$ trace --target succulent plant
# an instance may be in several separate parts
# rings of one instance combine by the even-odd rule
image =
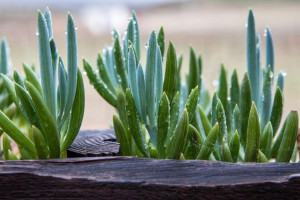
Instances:
[[[274,64],[274,50],[272,36],[269,28],[265,30],[266,42],[266,66],[262,68],[260,62],[260,43],[259,36],[255,30],[254,14],[250,8],[248,19],[247,34],[247,72],[244,76],[241,85],[239,84],[236,70],[235,69],[231,77],[230,89],[228,90],[227,73],[223,65],[221,66],[218,91],[214,93],[211,104],[211,115],[205,115],[201,107],[198,107],[198,114],[196,111],[196,120],[194,125],[200,136],[202,137],[200,141],[206,138],[206,134],[217,121],[219,125],[219,133],[212,157],[214,159],[229,162],[266,162],[273,158],[280,162],[290,162],[290,160],[295,162],[298,150],[296,140],[298,128],[298,113],[292,110],[285,120],[280,131],[277,133],[281,121],[283,110],[283,94],[284,72],[279,72],[274,96],[272,99]]]
[[[38,37],[39,45],[40,71],[41,83],[32,69],[26,65],[23,65],[26,77],[24,82],[20,75],[15,71],[12,79],[4,74],[1,75],[7,90],[11,97],[16,107],[20,109],[30,127],[28,134],[21,130],[19,126],[9,119],[4,112],[0,111],[0,127],[5,133],[27,152],[29,158],[37,158],[41,159],[65,157],[68,146],[72,144],[81,126],[84,110],[84,88],[81,73],[77,67],[77,49],[75,27],[71,14],[68,14],[67,31],[68,70],[67,74],[65,70],[63,60],[58,55],[58,50],[55,45],[52,29],[51,14],[48,8],[43,15],[39,10],[38,13],[38,29],[37,33]],[[12,159],[17,157],[10,152]],[[58,67],[58,82],[57,79],[57,65]],[[5,146],[9,142],[4,142]]]

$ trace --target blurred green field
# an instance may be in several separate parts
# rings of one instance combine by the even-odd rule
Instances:
[[[249,7],[253,9],[255,14],[257,29],[261,35],[262,45],[262,64],[265,64],[265,49],[264,30],[266,26],[270,27],[273,35],[275,48],[275,61],[276,75],[279,70],[285,70],[287,73],[284,92],[285,96],[284,116],[292,109],[300,111],[299,107],[300,91],[299,69],[300,61],[300,26],[299,22],[300,16],[300,1],[221,1],[211,2],[205,1],[192,1],[192,2],[156,7],[136,9],[139,21],[142,43],[146,43],[148,36],[153,29],[158,31],[160,26],[164,26],[167,42],[172,39],[178,53],[184,53],[184,72],[188,71],[189,46],[192,45],[203,57],[203,70],[207,87],[209,87],[212,93],[215,88],[212,83],[219,73],[220,63],[224,63],[228,71],[228,79],[235,67],[238,71],[240,80],[246,69],[246,32],[245,25]],[[33,63],[38,67],[38,59],[37,38],[35,34],[37,26],[37,16],[36,7],[25,12],[8,10],[0,10],[0,37],[5,36],[9,42],[13,67],[21,71],[21,62]],[[77,33],[79,60],[79,66],[82,70],[81,58],[84,57],[95,66],[97,53],[106,45],[110,45],[111,39],[110,27],[105,27],[97,34],[93,34],[86,24],[84,13],[77,9],[70,9],[78,28]],[[88,83],[87,77],[85,77],[86,101],[86,106],[83,124],[83,129],[102,129],[109,128],[114,110],[93,89]],[[63,58],[66,58],[66,37],[64,33],[66,29],[67,10],[49,8],[52,10],[54,33],[57,45]],[[126,25],[128,17],[124,17],[119,23]],[[126,6],[127,16],[129,16],[131,8]],[[146,53],[144,47],[142,54]],[[123,33],[124,29],[119,31]]]

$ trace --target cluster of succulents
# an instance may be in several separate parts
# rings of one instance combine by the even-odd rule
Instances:
[[[228,162],[267,162],[273,159],[279,162],[297,162],[298,147],[296,142],[298,127],[298,113],[292,110],[282,124],[284,73],[279,71],[276,87],[274,92],[274,51],[272,35],[269,28],[266,29],[266,66],[260,63],[260,37],[256,31],[253,13],[250,9],[247,26],[247,70],[241,82],[238,81],[237,70],[233,71],[229,85],[225,67],[221,65],[218,88],[211,98],[208,90],[205,86],[202,73],[203,68],[201,55],[197,55],[192,47],[190,48],[189,69],[185,82],[181,80],[181,72],[183,56],[177,56],[175,47],[170,41],[165,55],[165,33],[162,27],[157,34],[153,30],[146,44],[147,53],[145,68],[141,62],[141,44],[138,21],[134,11],[130,19],[123,40],[117,30],[113,30],[113,42],[111,47],[105,47],[103,55],[98,54],[96,70],[91,66],[87,60],[83,59],[83,67],[92,85],[103,98],[117,110],[118,115],[113,115],[113,125],[120,148],[121,155],[165,159],[190,159],[213,160]],[[40,75],[36,73],[34,67],[23,64],[25,78],[16,71],[10,74],[9,50],[4,39],[1,43],[0,70],[1,74],[0,85],[0,124],[2,139],[0,151],[1,157],[8,160],[19,159],[41,159],[66,157],[66,150],[71,145],[78,133],[82,122],[85,102],[83,79],[77,63],[77,50],[75,26],[71,15],[68,13],[67,32],[67,72],[56,47],[53,35],[50,10],[46,9],[45,13],[38,12],[38,32],[40,67]],[[12,140],[19,146],[19,154],[13,153]]]
[[[190,49],[189,72],[186,76],[186,83],[182,82],[180,76],[180,70],[182,66],[182,55],[177,60],[175,46],[170,42],[167,54],[164,59],[165,38],[163,28],[161,28],[157,36],[152,32],[146,45],[147,49],[145,75],[140,60],[141,52],[138,22],[134,12],[129,21],[122,45],[120,41],[120,34],[114,30],[112,47],[105,49],[105,56],[98,55],[98,75],[86,60],[84,60],[84,68],[87,73],[90,82],[102,97],[115,107],[119,115],[113,117],[114,129],[119,143],[121,155],[157,158],[218,160],[228,162],[268,162],[274,158],[279,162],[296,162],[298,149],[296,142],[298,127],[298,115],[297,111],[291,111],[278,132],[280,126],[283,110],[283,96],[284,72],[279,72],[277,80],[277,85],[273,96],[274,68],[274,50],[272,36],[269,28],[266,29],[266,64],[263,68],[260,61],[260,38],[255,29],[254,13],[250,9],[248,18],[247,35],[247,70],[240,85],[236,70],[234,70],[229,85],[227,81],[227,72],[223,65],[221,66],[218,88],[211,100],[203,82],[202,71],[202,56],[197,56],[193,48]],[[163,77],[163,65],[165,59],[165,72]]]
[[[73,142],[80,128],[83,117],[85,100],[84,93],[84,88],[82,76],[77,64],[77,48],[75,26],[71,15],[68,13],[67,32],[68,70],[66,73],[63,61],[58,53],[53,36],[52,28],[51,15],[50,11],[46,9],[45,13],[38,12],[38,28],[37,32],[39,44],[40,72],[39,77],[32,68],[23,63],[25,75],[23,79],[16,70],[12,76],[5,74],[8,70],[8,58],[5,54],[5,42],[2,50],[1,65],[2,69],[1,82],[2,88],[9,97],[9,103],[14,105],[16,112],[21,113],[13,119],[10,113],[5,109],[0,109],[0,123],[1,131],[5,133],[2,139],[2,145],[5,159],[41,159],[66,157],[66,150]],[[18,144],[20,154],[17,155],[12,152],[10,139]],[[23,119],[26,129],[22,128],[19,121]],[[37,78],[40,77],[41,81]]]

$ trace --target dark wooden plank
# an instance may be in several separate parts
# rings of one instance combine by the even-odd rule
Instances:
[[[85,157],[106,156],[115,156],[119,155],[119,144],[116,140],[115,134],[113,130],[109,129],[110,130],[88,130],[80,131],[72,145],[69,148],[67,152],[69,158],[70,157]]]
[[[260,198],[271,199],[296,199],[300,194],[300,163],[295,163],[281,164],[281,163],[253,164],[249,163],[245,164],[239,164],[205,161],[158,160],[127,157],[101,157],[97,158],[78,158],[55,160],[17,161],[0,161],[0,199],[8,198],[17,199],[15,198],[63,199],[201,199],[205,198],[216,199],[256,199]]]

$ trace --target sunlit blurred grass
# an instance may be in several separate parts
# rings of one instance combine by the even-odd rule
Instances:
[[[232,72],[233,68],[237,68],[241,78],[246,69],[245,42],[246,33],[245,24],[249,7],[255,11],[257,27],[262,39],[262,64],[265,64],[264,29],[268,24],[271,28],[275,44],[275,61],[276,75],[279,70],[286,70],[287,74],[285,86],[285,116],[291,108],[300,111],[299,107],[300,89],[299,73],[300,57],[300,36],[299,15],[300,2],[294,1],[279,1],[267,3],[269,1],[251,3],[250,1],[242,2],[236,1],[211,3],[211,2],[198,1],[190,3],[140,10],[136,10],[139,18],[142,40],[142,44],[146,43],[147,37],[153,29],[158,30],[163,24],[167,38],[166,42],[173,40],[178,53],[184,53],[184,66],[183,71],[187,73],[188,67],[189,48],[191,44],[203,57],[203,68],[206,84],[213,92],[212,81],[218,77],[220,63],[224,63],[228,70],[228,79]],[[26,13],[18,12],[13,15],[9,12],[0,12],[0,36],[6,36],[10,44],[12,60],[15,68],[19,70],[22,62],[33,63],[38,66],[38,56],[36,30],[36,20],[37,12],[35,10]],[[77,31],[79,58],[79,66],[82,70],[81,58],[84,57],[95,66],[97,53],[102,52],[102,48],[106,45],[110,45],[111,39],[109,29],[96,36],[91,33],[84,24],[80,12],[71,12],[78,27]],[[84,129],[100,129],[109,128],[114,111],[89,85],[85,76],[86,102],[86,108],[83,125]],[[65,36],[67,11],[63,12],[52,10],[54,35],[61,56],[66,59]],[[145,55],[145,48],[141,54]],[[124,18],[123,23],[128,19]]]

